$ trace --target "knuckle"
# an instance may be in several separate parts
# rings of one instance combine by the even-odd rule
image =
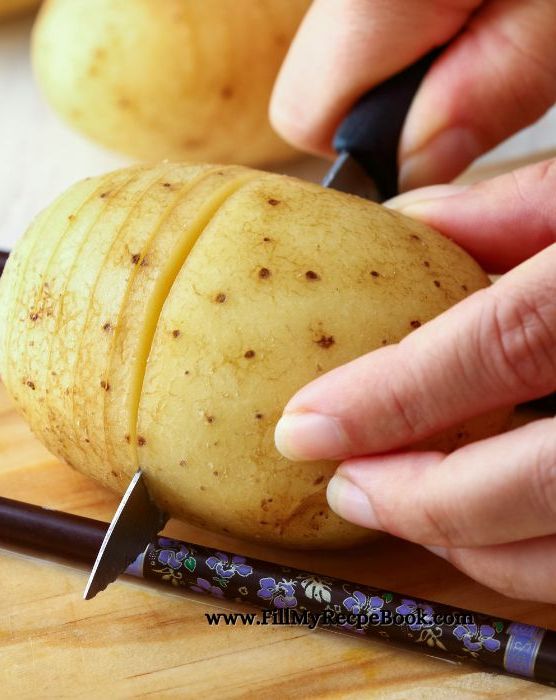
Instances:
[[[420,382],[416,381],[416,377],[406,382],[400,387],[397,382],[396,378],[393,374],[387,386],[386,395],[388,399],[387,412],[393,419],[389,426],[389,430],[400,440],[404,441],[408,444],[428,434],[433,427],[429,423],[431,412],[425,410],[423,400],[417,400],[412,390],[407,388],[419,386]]]
[[[537,299],[533,290],[519,290],[514,294],[503,298],[499,296],[495,285],[486,291],[485,298],[489,302],[484,304],[478,329],[477,342],[480,347],[480,356],[489,364],[490,374],[495,380],[496,388],[513,391],[518,390],[525,390],[533,393],[549,391],[556,375],[556,354],[554,350],[556,343],[556,295],[546,298],[541,295]]]
[[[555,519],[556,513],[556,418],[546,420],[551,424],[546,432],[546,437],[540,441],[532,462],[527,467],[526,479],[532,495],[533,507],[550,519]]]
[[[424,527],[423,535],[419,539],[427,544],[451,548],[461,546],[465,539],[462,529],[457,522],[457,513],[455,513],[453,508],[448,509],[444,507],[442,501],[438,498],[431,500],[424,498],[421,504],[421,510]]]

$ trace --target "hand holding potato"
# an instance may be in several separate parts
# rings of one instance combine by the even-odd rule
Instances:
[[[365,200],[291,178],[235,166],[162,164],[157,166],[133,167],[77,183],[37,218],[10,258],[0,284],[0,361],[3,380],[37,435],[56,455],[115,490],[123,492],[138,465],[144,470],[151,495],[160,507],[175,516],[219,532],[293,547],[340,547],[367,540],[373,533],[342,520],[327,507],[324,492],[337,463],[323,459],[295,467],[275,450],[273,429],[288,397],[312,379],[371,350],[393,344],[469,294],[488,285],[488,277],[466,253],[431,228]],[[505,408],[430,437],[429,445],[445,451],[502,430],[510,412]]]
[[[491,287],[479,291],[393,346],[372,352],[313,381],[290,400],[277,427],[276,442],[282,453],[294,460],[344,459],[328,487],[328,502],[341,517],[363,526],[383,530],[425,545],[478,580],[509,595],[556,602],[556,418],[539,421],[503,435],[469,444],[448,455],[440,451],[416,452],[411,445],[448,426],[491,410],[546,395],[556,390],[556,209],[553,204],[556,172],[554,159],[469,188],[433,187],[407,193],[390,202],[389,206],[432,225],[470,252],[488,271],[507,273]],[[346,3],[322,0],[314,5],[287,61],[274,96],[274,121],[296,145],[322,151],[342,110],[372,83],[402,67],[434,43],[442,43],[463,25],[472,9],[478,10],[466,29],[430,70],[410,112],[401,145],[402,185],[433,182],[455,176],[468,162],[519,127],[539,116],[555,98],[553,29],[556,9],[551,2],[450,2],[438,20],[429,22],[428,14],[439,11],[434,2],[380,4],[357,0]],[[384,46],[366,40],[380,27],[384,39],[391,43],[395,24],[407,40],[402,51],[380,51]],[[294,118],[298,92],[310,93],[317,108],[307,120]],[[318,81],[323,60],[335,65],[342,77],[334,90]],[[423,31],[403,31],[412,21],[423,23]],[[493,60],[501,41],[506,50]],[[351,53],[341,51],[344,44],[356,47]]]

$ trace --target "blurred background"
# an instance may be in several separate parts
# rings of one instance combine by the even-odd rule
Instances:
[[[52,110],[39,90],[31,68],[30,51],[30,32],[34,18],[31,13],[25,16],[6,20],[0,24],[0,247],[8,250],[20,236],[36,213],[73,182],[84,177],[98,174],[133,162],[133,158],[113,152],[83,136],[68,125]],[[476,162],[466,177],[472,179],[487,175],[490,170],[499,170],[507,161],[540,159],[546,152],[556,150],[556,109],[553,109],[538,123],[518,134]],[[329,164],[300,154],[298,159],[275,165],[268,163],[263,167],[318,181]]]

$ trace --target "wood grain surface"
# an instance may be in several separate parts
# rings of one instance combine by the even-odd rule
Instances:
[[[209,627],[203,613],[229,609],[215,606],[210,600],[152,589],[130,579],[119,580],[90,602],[81,600],[87,572],[79,567],[0,549],[0,697],[5,698],[200,698],[523,698],[556,697],[556,692],[536,684],[430,658],[414,652],[397,650],[380,643],[296,627]],[[233,541],[172,521],[166,531],[177,537],[332,575],[341,573],[345,578],[556,629],[556,606],[509,600],[475,583],[422,548],[386,536],[363,550],[336,552],[292,552]],[[35,440],[0,386],[0,495],[109,521],[118,503],[114,495],[55,459]]]

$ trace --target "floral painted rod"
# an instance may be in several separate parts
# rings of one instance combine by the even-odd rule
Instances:
[[[304,624],[409,645],[428,654],[460,661],[472,660],[506,673],[518,675],[556,686],[556,632],[504,619],[494,618],[481,614],[325,576],[159,536],[127,570],[127,574],[219,599],[250,604],[266,612],[257,618],[254,623]]]
[[[449,606],[351,582],[163,537],[157,537],[124,573],[155,583],[173,587],[177,591],[203,594],[221,601],[227,600],[250,604],[262,610],[252,623],[304,624],[405,645],[427,654],[459,661],[472,660],[507,674],[512,674],[556,686],[556,632]],[[29,549],[40,554],[49,553],[92,566],[108,528],[108,523],[0,497],[0,543]]]

